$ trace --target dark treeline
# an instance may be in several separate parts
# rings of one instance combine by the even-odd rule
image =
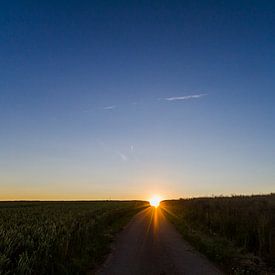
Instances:
[[[275,263],[275,193],[268,195],[238,196],[226,197],[198,198],[167,201],[162,203],[162,207],[167,210],[168,215],[177,226],[183,235],[199,249],[210,257],[218,262],[222,263],[234,270],[241,271],[248,271],[257,272],[257,271],[274,269]]]

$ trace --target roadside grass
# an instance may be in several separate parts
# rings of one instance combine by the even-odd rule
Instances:
[[[273,242],[274,218],[275,214],[274,210],[275,202],[273,194],[268,196],[244,197],[228,197],[206,198],[166,201],[162,202],[161,206],[169,220],[174,224],[183,237],[199,251],[206,255],[209,259],[216,263],[228,274],[275,274],[275,259],[272,254],[274,251]],[[265,214],[265,218],[264,228],[262,228],[262,216],[257,216],[261,214]],[[264,212],[262,206],[265,205]]]

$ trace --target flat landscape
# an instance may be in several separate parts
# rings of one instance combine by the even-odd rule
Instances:
[[[80,274],[84,274],[89,270],[93,270],[101,263],[105,255],[109,252],[110,242],[114,239],[114,234],[120,230],[129,220],[133,215],[148,205],[148,203],[135,201],[127,202],[110,202],[103,201],[99,202],[0,202],[0,274]]]
[[[140,201],[121,201],[35,202],[0,202],[0,274],[103,274],[239,274],[275,274],[275,236],[274,232],[275,224],[275,197],[272,195],[204,198],[185,199],[162,201],[158,207],[150,206],[148,202]]]
[[[172,275],[176,274],[193,275],[275,275],[275,48],[275,0],[226,0],[139,0],[125,1],[85,0],[31,1],[14,0],[0,3],[0,275]]]

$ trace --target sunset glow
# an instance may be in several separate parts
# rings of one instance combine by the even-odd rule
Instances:
[[[164,1],[164,5],[156,1],[151,2],[114,1],[107,4],[103,1],[58,1],[28,1],[28,6],[21,0],[2,1],[1,17],[3,27],[1,31],[0,56],[2,67],[0,87],[0,117],[1,129],[5,129],[0,138],[0,200],[144,200],[148,200],[157,194],[168,199],[240,194],[245,195],[274,192],[274,181],[275,92],[274,63],[270,56],[275,44],[275,1],[253,1],[253,6],[243,1],[220,1],[214,5],[209,1]]]
[[[161,199],[160,197],[156,196],[155,196],[149,200],[150,205],[156,207],[158,207],[160,203]]]

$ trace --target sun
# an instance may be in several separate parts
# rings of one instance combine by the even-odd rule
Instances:
[[[156,207],[158,207],[160,203],[161,199],[160,197],[156,196],[152,197],[149,201],[150,205]]]

